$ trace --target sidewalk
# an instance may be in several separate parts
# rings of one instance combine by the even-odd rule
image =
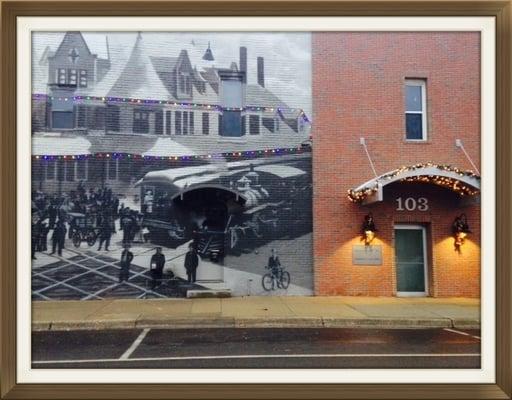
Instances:
[[[313,327],[418,328],[443,328],[478,329],[480,325],[480,305],[478,299],[455,298],[379,298],[357,297],[302,297],[298,296],[278,297],[250,297],[194,299],[170,299],[142,300],[124,299],[89,301],[34,301],[32,308],[32,330],[120,329],[139,328],[228,328]]]

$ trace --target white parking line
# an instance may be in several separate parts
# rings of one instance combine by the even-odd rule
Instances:
[[[461,335],[466,336],[468,336],[479,340],[482,339],[478,336],[474,335],[472,335],[469,333],[457,330],[449,328],[444,328],[445,331],[447,331]]]
[[[249,355],[232,355],[202,356],[148,357],[134,358],[112,359],[69,360],[55,360],[33,361],[32,364],[56,364],[79,363],[102,363],[125,362],[154,361],[169,361],[192,360],[238,359],[259,359],[282,358],[360,358],[383,357],[389,358],[396,357],[427,357],[431,358],[438,357],[480,357],[480,353],[448,353],[444,354],[440,353],[408,354],[400,354],[379,353],[375,354],[271,354]]]
[[[150,328],[145,328],[140,334],[137,338],[121,357],[120,356],[119,360],[127,360],[133,352],[134,352],[144,339],[150,330]]]

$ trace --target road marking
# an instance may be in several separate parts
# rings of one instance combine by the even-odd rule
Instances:
[[[448,328],[444,328],[445,331],[447,331],[461,335],[468,336],[479,340],[482,339],[478,336],[469,334],[469,333],[453,329]]]
[[[132,344],[119,359],[120,360],[127,360],[133,352],[134,352],[144,339],[150,330],[150,328],[145,328],[136,339]]]
[[[394,354],[382,353],[380,354],[282,354],[278,355],[274,354],[250,355],[228,355],[210,356],[156,357],[127,358],[113,359],[68,360],[56,360],[32,361],[32,364],[56,364],[79,363],[101,363],[124,362],[153,361],[168,361],[191,360],[233,359],[248,359],[271,358],[357,358],[384,357],[388,358],[395,357],[480,357],[480,353],[458,353],[435,354],[431,353],[421,354]]]

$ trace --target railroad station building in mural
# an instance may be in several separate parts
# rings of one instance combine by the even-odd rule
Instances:
[[[32,103],[32,150],[33,228],[53,234],[48,209],[56,207],[68,227],[64,253],[59,257],[38,247],[33,264],[33,298],[38,300],[125,297],[153,298],[186,295],[187,290],[215,290],[235,296],[254,295],[307,295],[480,297],[480,175],[480,50],[478,33],[302,33],[230,34],[132,33],[128,34],[65,32],[38,36],[34,40]],[[157,246],[163,247],[168,269],[178,282],[173,293],[149,286],[146,255]],[[292,278],[286,283],[265,291],[261,283],[273,253]],[[136,273],[128,282],[117,282],[117,263],[127,239],[135,253]],[[182,260],[191,243],[200,256],[197,282],[187,282]],[[96,249],[105,221],[111,224],[112,240],[109,253]],[[136,233],[126,238],[122,220],[126,212],[133,217]],[[80,229],[88,229],[94,240],[80,239]],[[91,222],[80,228],[72,222],[74,217]]]

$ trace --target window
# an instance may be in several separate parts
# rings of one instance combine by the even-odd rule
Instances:
[[[163,117],[164,119],[164,112],[161,110],[159,110],[155,112],[155,120],[154,133],[158,135],[162,135],[163,133],[163,126],[164,122]]]
[[[94,113],[93,128],[96,129],[105,129],[105,107],[97,107],[94,109]]]
[[[66,85],[67,83],[67,72],[65,68],[61,68],[57,69],[57,83],[60,85]]]
[[[63,180],[69,182],[73,182],[75,179],[75,162],[68,161],[64,161],[63,164]]]
[[[108,104],[110,105],[107,105],[107,121],[106,119],[107,126],[107,130],[112,131],[119,132],[120,130],[120,110],[119,106],[112,105]]]
[[[142,110],[138,109],[140,110],[135,110],[133,116],[133,132],[136,133],[148,133],[149,131],[149,111],[145,110]]]
[[[88,160],[77,160],[79,161],[75,161],[75,176],[78,181],[82,180],[86,181],[88,178]]]
[[[77,84],[77,70],[75,69],[68,69],[68,84],[74,86],[78,85]]]
[[[57,161],[47,161],[45,165],[45,180],[50,181],[56,180],[56,174],[57,170],[56,165]]]
[[[223,79],[221,89],[221,104],[224,109],[222,114],[221,123],[221,128],[219,132],[220,136],[239,137],[245,135],[245,127],[242,121],[242,114],[240,110],[229,110],[229,108],[243,108],[243,92],[241,76],[231,77],[231,76],[227,79]]]
[[[208,135],[209,133],[209,113],[203,113],[202,116],[202,132],[204,135]]]
[[[194,114],[193,112],[189,112],[189,130],[190,134],[194,134]]]
[[[405,114],[406,136],[406,140],[426,140],[427,133],[426,112],[426,95],[425,80],[406,80],[406,96],[405,103],[406,107]]]
[[[183,121],[182,127],[182,131],[183,135],[187,135],[188,133],[188,111],[187,113],[186,111],[182,113]]]
[[[80,105],[78,105],[76,111],[77,109],[77,122],[76,126],[81,128],[85,128],[86,126],[86,110],[87,110],[86,106]]]
[[[53,99],[51,104],[52,110],[52,129],[73,129],[75,122],[74,120],[73,103],[72,99],[67,97],[60,97],[60,96]]]
[[[114,180],[118,180],[119,164],[119,159],[110,159],[106,160],[106,179],[111,181]]]
[[[273,118],[263,117],[262,120],[262,124],[265,128],[271,132],[275,132],[275,119]]]
[[[260,117],[257,115],[250,115],[249,118],[249,133],[252,135],[256,135],[260,134]]]
[[[181,118],[182,114],[180,111],[176,111],[175,114],[175,134],[180,135],[182,134],[181,125]]]
[[[172,134],[171,133],[171,113],[172,115],[171,111],[166,111],[166,118],[165,133],[168,135]]]
[[[87,87],[87,70],[85,70],[81,69],[79,73],[80,74],[79,79],[80,79],[79,84],[80,87]]]
[[[178,93],[181,94],[190,95],[192,91],[192,86],[190,77],[187,73],[181,72],[180,73],[178,79]]]

